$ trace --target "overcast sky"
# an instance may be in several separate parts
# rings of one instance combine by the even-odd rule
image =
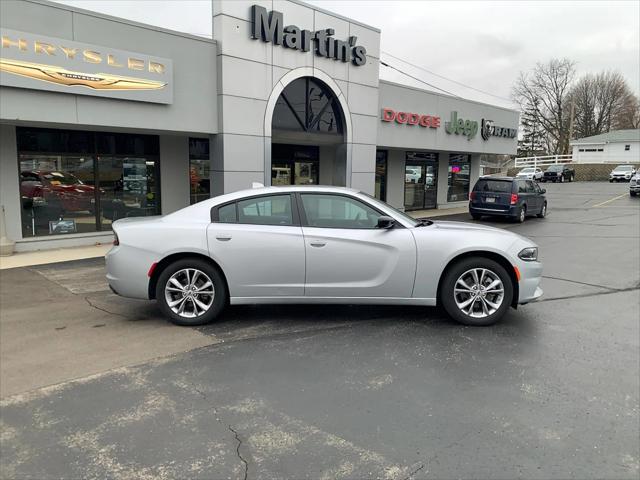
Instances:
[[[512,86],[519,73],[553,57],[567,57],[577,62],[577,73],[618,70],[625,76],[634,92],[640,93],[640,1],[439,1],[311,0],[310,3],[382,29],[381,46],[383,51],[406,60],[427,70],[505,99],[489,96],[409,66],[396,59],[383,55],[383,61],[448,92],[463,97],[507,106]],[[62,3],[181,31],[207,36],[211,33],[211,6],[208,0],[57,0]],[[381,67],[381,77],[393,81],[429,88],[386,67]]]

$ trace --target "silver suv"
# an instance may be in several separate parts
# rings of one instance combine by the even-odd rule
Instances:
[[[631,177],[630,182],[629,190],[630,196],[635,196],[639,194],[640,192],[640,176],[637,172]]]

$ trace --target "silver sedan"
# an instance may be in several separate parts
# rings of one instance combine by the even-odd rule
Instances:
[[[114,292],[127,297],[156,300],[160,308],[172,322],[181,325],[200,325],[214,320],[227,305],[271,303],[441,305],[453,319],[467,325],[489,325],[499,320],[509,308],[535,300],[543,294],[539,286],[542,272],[537,246],[528,239],[505,230],[456,222],[416,220],[362,192],[338,187],[292,187],[259,188],[227,194],[207,200],[162,217],[130,218],[116,221],[113,225],[116,241],[106,257],[108,283]]]

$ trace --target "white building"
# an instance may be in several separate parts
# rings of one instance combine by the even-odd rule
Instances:
[[[640,130],[636,129],[629,130],[619,130],[571,141],[573,162],[580,163],[621,163],[640,162]]]

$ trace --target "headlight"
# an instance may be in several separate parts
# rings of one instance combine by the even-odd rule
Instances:
[[[538,255],[538,248],[536,247],[529,247],[520,251],[518,255],[519,258],[524,261],[537,261]]]

